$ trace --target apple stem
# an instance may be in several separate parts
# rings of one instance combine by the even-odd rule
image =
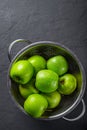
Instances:
[[[64,80],[62,80],[61,79],[60,84],[64,84]]]

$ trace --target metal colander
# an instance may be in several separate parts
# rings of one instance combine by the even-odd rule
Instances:
[[[50,58],[51,57],[58,55],[61,55],[65,57],[69,64],[69,68],[68,72],[74,74],[77,79],[77,88],[74,93],[68,96],[62,96],[61,104],[52,111],[46,111],[42,117],[38,119],[44,120],[57,119],[62,117],[63,118],[70,121],[74,121],[79,119],[84,115],[85,111],[85,104],[83,99],[84,92],[86,85],[86,80],[84,70],[81,63],[80,62],[76,55],[70,50],[65,46],[61,44],[56,42],[46,41],[41,41],[33,43],[29,43],[31,42],[29,40],[19,39],[14,41],[10,44],[8,51],[8,55],[11,62],[9,67],[8,74],[8,86],[10,94],[12,98],[15,102],[19,109],[23,110],[21,111],[23,112],[29,116],[24,110],[23,108],[24,100],[21,96],[20,94],[16,83],[10,79],[9,73],[12,65],[13,64],[17,61],[22,59],[26,59],[34,55],[38,55],[36,54],[43,56],[46,60]],[[83,107],[82,111],[78,117],[71,119],[66,118],[65,116],[71,112],[82,100]],[[26,43],[24,42],[26,42],[30,45],[28,45],[19,51],[13,59],[11,57],[11,50],[14,44],[20,42]]]

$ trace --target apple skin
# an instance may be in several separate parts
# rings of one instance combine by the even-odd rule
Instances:
[[[45,69],[46,70],[42,70],[38,72],[36,76],[36,80],[35,85],[38,90],[45,93],[50,93],[54,91],[58,88],[58,83],[59,77],[58,76],[54,71]]]
[[[61,98],[61,94],[59,92],[55,91],[54,92],[47,94],[41,94],[47,99],[48,103],[48,109],[51,109],[52,107],[52,109],[56,107],[60,104]]]
[[[28,60],[30,62],[34,68],[35,72],[35,74],[39,71],[46,68],[46,60],[44,59],[45,58],[39,55],[33,55],[35,56],[31,56]]]
[[[12,65],[11,69],[10,70],[10,77],[16,82],[20,84],[25,84],[30,81],[31,77],[32,78],[34,71],[33,67],[30,62],[29,64],[29,61],[25,60],[24,60],[20,60],[18,61]]]
[[[61,94],[68,95],[72,94],[75,90],[77,86],[77,81],[75,76],[71,74],[66,74],[64,75],[59,78],[59,86],[58,90]]]
[[[33,117],[37,118],[41,117],[43,113],[44,113],[48,106],[48,103],[45,97],[39,94],[33,94],[29,96],[28,97],[25,101],[24,104],[24,110]]]
[[[66,60],[62,55],[57,55],[59,56],[55,56],[53,57],[48,59],[47,63],[47,67],[48,69],[53,71],[57,73],[59,76],[62,75],[68,71],[68,62]]]
[[[21,83],[19,86],[19,91],[21,95],[25,100],[29,95],[38,93],[40,92],[36,89],[35,84],[35,80],[32,80],[30,81],[26,84],[22,85]]]

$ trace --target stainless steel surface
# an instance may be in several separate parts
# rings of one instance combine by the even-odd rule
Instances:
[[[22,42],[24,45],[25,42],[29,44],[31,43],[31,41],[23,39],[18,39],[14,41],[13,40],[12,45],[11,43],[8,49],[8,57],[11,63],[12,56],[11,52],[12,48],[14,45],[15,44],[19,42]]]
[[[64,120],[71,121],[76,121],[83,117],[86,111],[86,106],[84,101],[83,98],[81,102],[82,104],[82,110],[80,114],[76,117],[73,118],[63,117]]]

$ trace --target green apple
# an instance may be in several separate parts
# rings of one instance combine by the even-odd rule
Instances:
[[[59,80],[59,88],[58,89],[60,93],[65,95],[69,95],[75,91],[77,85],[77,81],[75,76],[71,74],[66,74],[62,76],[61,76]]]
[[[28,82],[29,83],[22,85],[21,83],[19,86],[19,91],[22,97],[26,99],[29,95],[37,93],[38,93],[40,92],[36,89],[35,84],[35,80],[34,79]]]
[[[45,97],[39,94],[33,94],[29,96],[28,97],[25,101],[24,104],[24,109],[27,113],[36,118],[37,118],[41,117],[47,108],[48,107],[48,103]]]
[[[32,65],[33,66],[35,70],[35,74],[39,71],[46,68],[46,60],[44,59],[45,58],[39,55],[33,55],[35,56],[31,56],[28,60]]]
[[[41,94],[47,99],[48,103],[48,109],[54,108],[58,106],[60,104],[61,98],[61,94],[59,92],[55,91],[54,92],[46,94]]]
[[[64,57],[60,55],[56,56],[55,56],[48,59],[47,64],[47,68],[55,72],[59,75],[62,75],[68,71],[68,64],[65,58],[66,57]]]
[[[37,89],[41,91],[42,92],[46,93],[50,93],[54,91],[58,88],[58,81],[59,77],[58,76],[55,72],[51,70],[45,70],[47,69],[43,70],[42,70],[37,73],[36,78],[36,83],[35,84]]]
[[[33,66],[32,67],[31,62],[30,64],[28,60],[20,60],[18,61],[11,66],[10,73],[10,77],[16,82],[21,84],[25,84],[30,81],[33,75],[34,71]]]

